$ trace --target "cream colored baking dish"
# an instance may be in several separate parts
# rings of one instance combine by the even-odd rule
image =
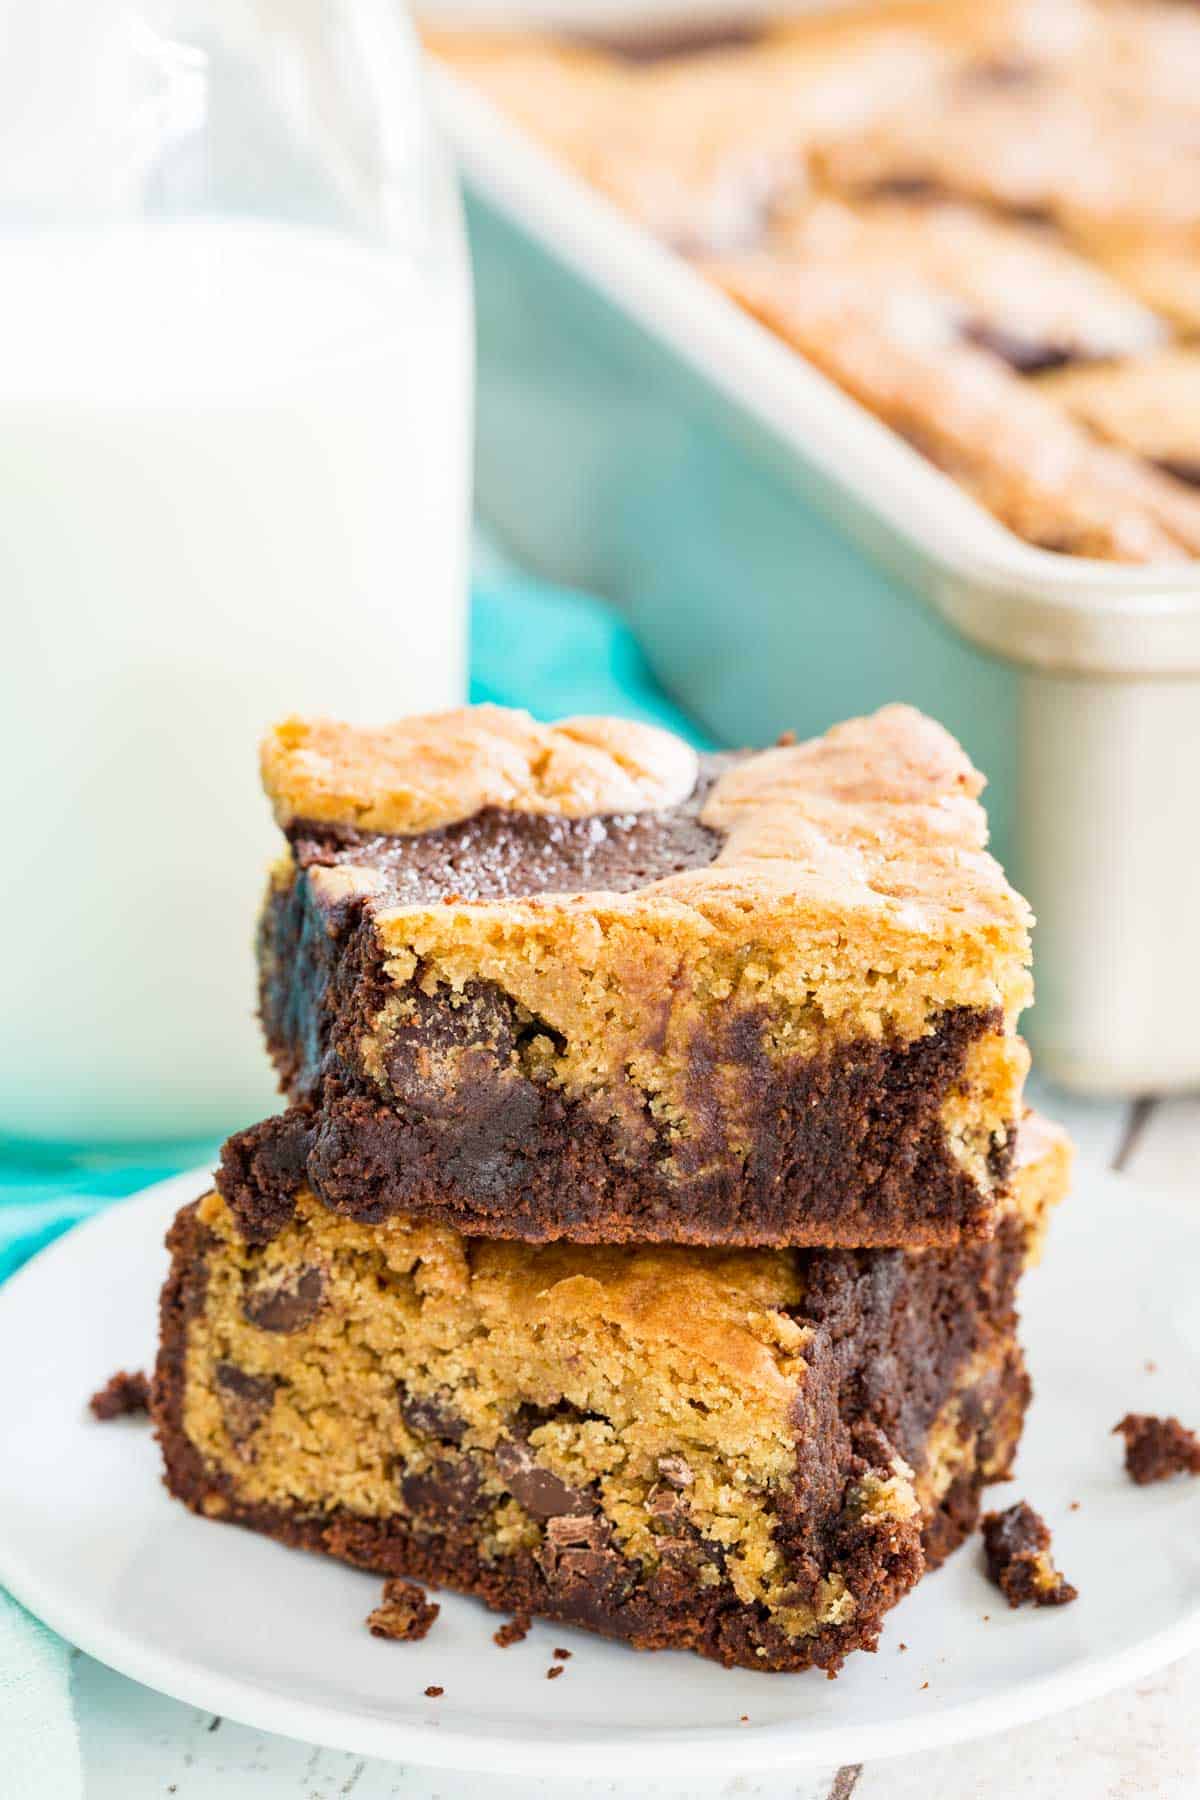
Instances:
[[[996,846],[1038,911],[1038,999],[1029,1026],[1044,1071],[1083,1091],[1129,1093],[1200,1086],[1200,963],[1192,944],[1200,903],[1200,564],[1134,568],[1055,555],[1021,543],[900,440],[543,152],[454,76],[432,67],[436,103],[465,180],[475,270],[479,335],[478,496],[482,511],[529,562],[555,578],[599,589],[627,607],[661,679],[720,739],[760,743],[786,727],[807,732],[898,697],[939,715],[990,776]]]

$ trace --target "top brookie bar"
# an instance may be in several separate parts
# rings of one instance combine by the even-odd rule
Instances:
[[[986,851],[980,775],[940,726],[898,705],[810,741],[752,754],[701,758],[665,731],[606,718],[538,725],[526,715],[485,706],[372,729],[290,719],[264,745],[264,781],[292,850],[274,873],[261,926],[261,1006],[267,1037],[294,1108],[227,1145],[222,1189],[256,1197],[240,1223],[251,1239],[277,1230],[301,1186],[356,1219],[428,1214],[471,1234],[539,1240],[846,1246],[947,1244],[990,1234],[1006,1187],[1026,1056],[1014,1022],[1030,997],[1028,911]]]

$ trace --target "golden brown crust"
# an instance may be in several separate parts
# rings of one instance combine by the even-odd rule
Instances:
[[[1193,471],[1193,478],[1200,482],[1200,349],[1173,348],[1149,357],[1098,367],[1067,370],[1045,377],[1041,385],[1053,400],[1103,438],[1150,461]]]
[[[986,817],[976,800],[984,780],[949,733],[913,708],[894,704],[867,718],[844,722],[818,738],[752,755],[721,773],[703,807],[701,821],[726,838],[713,864],[666,878],[613,900],[614,913],[632,916],[662,900],[673,908],[711,904],[717,916],[755,900],[770,908],[787,900],[790,924],[809,895],[818,908],[841,904],[868,915],[892,911],[912,925],[919,905],[935,930],[944,917],[958,933],[969,921],[1001,930],[1021,949],[1030,914],[987,853]],[[665,731],[607,717],[540,726],[523,713],[488,706],[414,718],[376,729],[292,718],[275,727],[263,745],[263,781],[282,825],[299,819],[400,836],[429,831],[491,807],[572,817],[666,808],[688,797],[697,780],[698,760],[689,746]],[[595,914],[594,895],[512,900],[462,909],[472,918]],[[376,886],[368,874],[342,868],[319,872],[331,900]],[[458,911],[441,904],[435,908],[401,907],[380,916],[396,922]]]
[[[355,727],[324,718],[285,718],[263,739],[263,784],[282,827],[297,819],[398,835],[436,830],[496,805],[509,812],[552,813],[574,820],[605,812],[644,812],[685,799],[696,784],[696,752],[670,732],[622,718],[564,718],[555,725],[541,725],[531,715],[503,706],[468,706],[449,713],[429,713],[378,727]]]
[[[272,729],[260,748],[263,783],[281,827],[299,819],[397,835],[425,832],[468,818],[486,808],[569,817],[640,812],[677,804],[693,790],[697,775],[697,756],[682,740],[659,728],[612,718],[571,718],[549,727],[518,710],[485,705],[413,717],[379,728],[353,727],[326,719],[287,718]]]
[[[1161,319],[1117,280],[1047,229],[1016,223],[953,200],[872,200],[854,205],[832,197],[806,198],[799,204],[779,211],[770,228],[770,252],[782,265],[834,269],[885,290],[919,289],[932,309],[942,312],[949,326],[1020,361],[1131,357],[1156,349],[1169,335]]]
[[[1200,500],[1167,477],[1116,450],[1103,447],[1032,384],[1020,380],[995,356],[956,339],[939,312],[919,290],[875,290],[840,271],[794,267],[762,253],[709,265],[709,274],[738,303],[908,440],[1022,537],[1040,546],[1109,560],[1134,562],[1179,560],[1200,552]]]

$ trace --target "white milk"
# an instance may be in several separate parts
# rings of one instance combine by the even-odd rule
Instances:
[[[436,281],[407,274],[398,259],[281,227],[173,224],[112,234],[0,241],[0,598],[3,615],[0,733],[4,790],[0,927],[5,986],[0,1014],[0,1133],[80,1139],[202,1135],[238,1126],[276,1104],[254,1014],[253,932],[267,864],[280,845],[257,783],[256,742],[268,721],[294,710],[367,721],[458,703],[463,693],[470,386],[469,303],[458,266]]]

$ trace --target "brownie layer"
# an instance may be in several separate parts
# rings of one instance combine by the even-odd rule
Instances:
[[[329,1062],[320,1106],[297,1107],[234,1136],[222,1149],[222,1187],[248,1237],[263,1242],[289,1217],[296,1192],[306,1184],[333,1208],[369,1222],[400,1212],[436,1217],[468,1233],[538,1242],[565,1237],[584,1244],[634,1241],[861,1247],[952,1243],[989,1234],[996,1205],[949,1150],[942,1115],[947,1101],[965,1079],[971,1047],[996,1034],[997,1018],[958,1011],[912,1045],[853,1042],[832,1055],[778,1063],[762,1049],[762,1021],[736,1020],[720,1041],[696,1049],[691,1133],[682,1140],[651,1124],[651,1144],[630,1141],[620,1124],[520,1067],[521,1026],[511,1002],[494,990],[464,994],[457,1009],[424,1004],[392,1053],[392,1098]],[[737,1078],[760,1123],[742,1155],[727,1155],[718,1066],[725,1089]],[[1008,1179],[1014,1135],[1007,1131],[993,1138],[988,1163],[996,1189]]]
[[[1014,1337],[1016,1282],[1066,1177],[1061,1139],[1033,1134],[1011,1209],[993,1241],[952,1251],[742,1251],[521,1245],[463,1238],[445,1226],[398,1218],[370,1228],[338,1217],[305,1193],[290,1224],[265,1247],[247,1246],[219,1195],[184,1210],[175,1224],[154,1403],[171,1489],[195,1508],[386,1571],[443,1580],[500,1604],[585,1624],[648,1645],[676,1644],[755,1667],[835,1666],[849,1649],[873,1644],[883,1612],[971,1523],[982,1483],[1006,1472],[1028,1392]]]

